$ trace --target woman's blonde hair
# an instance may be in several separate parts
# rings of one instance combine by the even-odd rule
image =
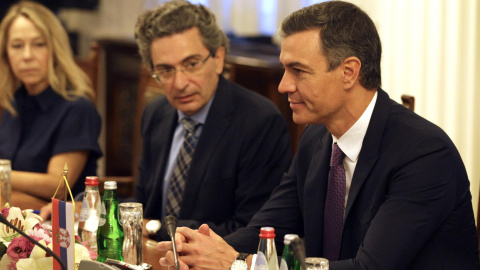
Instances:
[[[92,88],[90,80],[83,70],[75,63],[67,34],[55,14],[45,7],[37,3],[26,1],[22,1],[12,6],[8,11],[0,25],[0,75],[0,106],[6,109],[15,116],[17,113],[12,104],[14,98],[14,94],[21,83],[15,76],[10,66],[7,54],[8,31],[12,23],[17,17],[22,16],[30,20],[38,29],[46,41],[49,54],[48,69],[48,80],[52,89],[66,99],[73,99],[81,97],[87,97],[93,100],[95,94]]]

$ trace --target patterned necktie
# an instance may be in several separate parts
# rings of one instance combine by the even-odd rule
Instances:
[[[332,149],[332,155],[331,159],[326,201],[324,215],[324,230],[323,251],[324,257],[331,261],[335,261],[338,260],[343,226],[343,219],[345,203],[346,183],[345,169],[343,165],[344,154],[335,142]]]
[[[189,118],[183,118],[181,122],[185,130],[184,142],[178,154],[173,173],[170,180],[169,189],[167,196],[166,215],[174,215],[175,217],[179,217],[180,207],[183,197],[183,193],[185,188],[185,184],[193,155],[195,149],[196,139],[194,135],[196,129],[200,124]]]

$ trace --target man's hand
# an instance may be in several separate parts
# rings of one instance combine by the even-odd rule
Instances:
[[[161,266],[166,266],[170,269],[171,266],[175,267],[175,261],[173,252],[172,243],[171,241],[162,241],[157,244],[157,250],[161,251],[166,252],[165,257],[160,258],[159,262]],[[183,247],[183,243],[186,241],[185,237],[177,232],[175,235],[175,239],[177,252],[179,255]],[[179,260],[180,266],[180,270],[188,270],[189,268],[186,264]]]
[[[199,269],[229,269],[239,253],[237,252],[230,246],[219,236],[215,233],[204,223],[198,230],[194,230],[184,227],[178,228],[175,237],[177,252],[179,253],[180,269],[185,269],[186,270],[190,268]],[[174,259],[171,242],[167,241],[158,243],[157,249],[161,251],[166,251],[166,255],[159,261],[162,266],[174,266]]]

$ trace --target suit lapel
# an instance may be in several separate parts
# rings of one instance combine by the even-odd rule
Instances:
[[[218,145],[231,122],[231,115],[234,109],[231,84],[221,77],[220,78],[214,99],[211,106],[205,123],[202,132],[198,141],[192,161],[188,178],[186,184],[181,209],[180,218],[192,215],[195,208],[194,205],[196,201],[199,187],[204,180],[207,167]]]
[[[361,189],[361,188],[375,164],[377,160],[383,131],[387,120],[390,108],[389,95],[379,88],[377,99],[362,146],[354,173],[349,193],[345,214],[345,219],[347,218],[354,203]]]
[[[162,110],[163,118],[158,124],[151,138],[151,149],[157,149],[155,153],[150,153],[153,156],[152,161],[159,165],[154,167],[156,168],[152,178],[153,184],[152,191],[159,191],[163,190],[164,177],[165,177],[166,162],[170,153],[170,149],[174,132],[178,118],[176,109],[169,105],[164,107],[163,112]],[[154,212],[162,203],[162,192],[152,192],[149,198],[149,202],[147,204],[154,208],[150,211]],[[145,209],[145,213],[149,210]],[[167,130],[170,132],[165,132]]]
[[[323,242],[323,223],[324,209],[327,189],[330,159],[331,155],[332,135],[328,132],[326,132],[318,145],[314,155],[311,160],[308,171],[305,182],[304,193],[304,207],[305,211],[304,216],[310,221],[304,223],[305,229],[305,235],[309,235],[309,239],[305,239],[306,249],[313,252],[309,254],[320,254],[322,245],[317,242],[318,238]]]

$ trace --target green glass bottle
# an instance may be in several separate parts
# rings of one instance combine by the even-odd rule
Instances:
[[[117,185],[116,181],[106,181],[104,185],[105,192],[104,193],[100,219],[97,235],[98,256],[96,261],[105,262],[107,258],[123,261],[122,253],[124,236],[123,229],[119,221],[119,214],[117,190]]]
[[[288,270],[300,270],[300,264],[296,258],[295,257],[292,249],[290,245],[291,241],[292,241],[296,238],[298,238],[298,235],[294,234],[286,234],[284,237],[284,248],[282,258],[282,264],[285,263],[286,265]]]

